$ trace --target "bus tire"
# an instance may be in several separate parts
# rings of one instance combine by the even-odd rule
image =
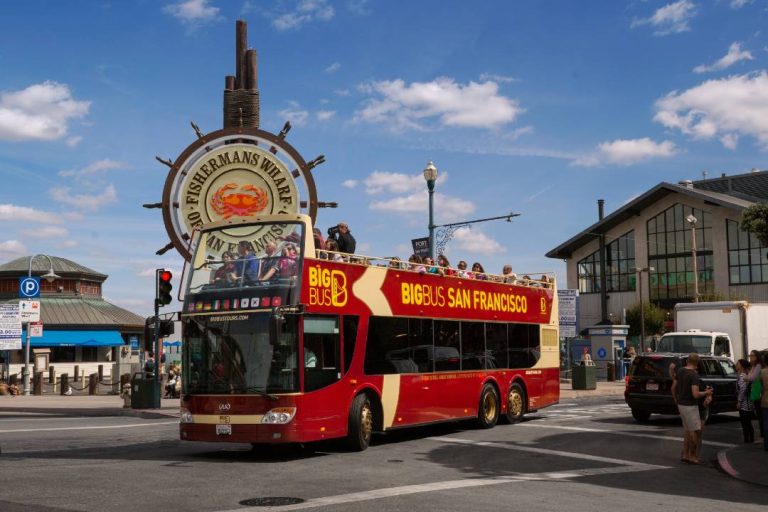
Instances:
[[[526,404],[526,398],[525,393],[520,383],[514,382],[510,386],[507,396],[507,411],[504,417],[505,422],[509,424],[513,424],[521,421],[524,415],[527,411]]]
[[[350,408],[348,423],[348,432],[346,440],[346,447],[353,451],[364,451],[369,445],[371,440],[374,424],[374,415],[372,406],[370,400],[366,394],[362,393],[355,397]]]
[[[480,428],[489,429],[495,426],[499,418],[500,403],[498,394],[494,386],[490,384],[485,384],[481,391],[478,411],[477,422]]]

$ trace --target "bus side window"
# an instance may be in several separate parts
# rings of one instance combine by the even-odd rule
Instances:
[[[359,316],[345,315],[343,319],[344,359],[344,373],[348,372],[352,362],[355,348],[359,322]]]
[[[497,368],[508,368],[507,325],[502,323],[486,323],[486,344],[487,350],[486,369]]]

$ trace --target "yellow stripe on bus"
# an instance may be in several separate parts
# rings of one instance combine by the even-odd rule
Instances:
[[[385,430],[393,425],[399,400],[400,382],[400,374],[388,374],[383,376],[384,380],[382,390],[383,426]]]

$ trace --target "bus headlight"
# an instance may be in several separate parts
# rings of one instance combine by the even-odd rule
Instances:
[[[267,412],[263,417],[261,422],[264,424],[287,424],[294,418],[296,411],[296,407],[282,407],[278,408],[275,408]]]
[[[180,423],[194,423],[194,420],[193,416],[188,409],[182,408],[180,410]]]

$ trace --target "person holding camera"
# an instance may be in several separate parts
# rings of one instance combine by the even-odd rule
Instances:
[[[350,254],[354,254],[356,246],[356,241],[350,232],[348,224],[342,221],[341,223],[328,229],[329,240],[333,239],[337,242],[339,252]]]

